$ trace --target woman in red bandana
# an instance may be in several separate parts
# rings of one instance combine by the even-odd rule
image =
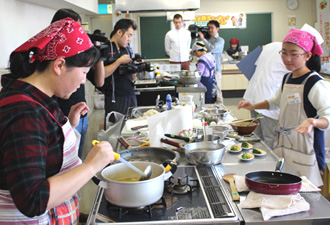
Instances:
[[[86,103],[78,103],[72,107],[68,117],[64,116],[57,103],[52,97],[69,98],[74,91],[86,82],[86,75],[90,68],[99,59],[99,53],[94,47],[82,27],[72,19],[66,18],[52,24],[19,47],[10,56],[10,66],[11,74],[3,75],[1,80],[3,88],[0,94],[0,209],[0,224],[78,224],[79,211],[77,193],[81,187],[89,181],[94,175],[113,160],[112,148],[108,142],[102,142],[93,148],[83,163],[78,156],[78,140],[74,128],[79,122],[80,116],[88,111]]]

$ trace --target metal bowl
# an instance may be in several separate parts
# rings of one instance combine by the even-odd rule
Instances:
[[[199,135],[195,138],[195,142],[210,141],[211,141],[216,144],[217,144],[218,141],[221,140],[221,137],[217,135],[212,135],[208,134],[210,135],[206,135],[206,139],[204,141],[204,135]]]
[[[210,165],[215,165],[221,163],[223,159],[225,152],[225,145],[221,144],[215,144],[215,143],[211,141],[208,141],[204,142],[198,142],[192,143],[185,145],[185,155],[187,158],[189,163],[193,164]]]
[[[189,84],[187,85],[192,84],[198,84],[200,82],[201,78],[202,77],[181,77],[181,82],[184,84]]]
[[[209,126],[212,127],[212,131],[213,135],[215,135],[220,137],[220,141],[223,141],[226,137],[229,131],[229,128],[225,126]]]

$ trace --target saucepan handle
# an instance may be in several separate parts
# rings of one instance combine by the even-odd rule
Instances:
[[[165,169],[165,173],[164,180],[166,180],[171,176],[174,174],[177,169],[177,163],[175,161],[171,160],[168,159],[163,162],[163,165]]]

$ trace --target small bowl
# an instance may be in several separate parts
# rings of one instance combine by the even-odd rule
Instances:
[[[259,124],[259,122],[257,121],[253,121],[252,125],[251,122],[253,120],[249,120],[245,122],[243,122],[231,123],[232,128],[240,135],[250,135],[256,128]],[[234,120],[233,122],[235,122]]]

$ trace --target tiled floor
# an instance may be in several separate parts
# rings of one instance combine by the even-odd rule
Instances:
[[[85,158],[89,151],[92,147],[92,140],[97,138],[97,134],[100,128],[100,124],[103,124],[104,110],[95,109],[92,114],[88,116],[89,122],[89,126],[86,138],[85,150],[83,155],[83,159]],[[89,213],[92,204],[96,194],[97,189],[97,185],[90,181],[81,189],[81,194],[82,198],[80,201],[80,209],[82,213]],[[242,119],[250,118],[250,112],[246,110],[237,110],[237,104],[242,99],[238,98],[225,98],[224,103],[227,108],[231,110],[231,111],[237,118]]]

